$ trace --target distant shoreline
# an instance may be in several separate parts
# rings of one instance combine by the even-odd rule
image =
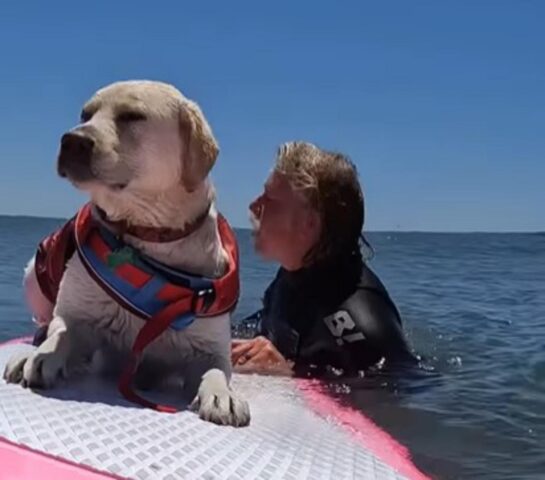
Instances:
[[[391,235],[402,234],[430,234],[453,235],[483,234],[514,235],[545,235],[545,231],[536,230],[538,231],[489,231],[485,230],[481,231],[473,231],[469,230],[465,231],[446,231],[424,230],[372,230],[364,232],[367,234],[387,234]],[[63,222],[68,220],[68,218],[39,216],[33,215],[24,215],[4,214],[0,213],[0,218],[8,218],[14,220],[28,220],[51,221]],[[249,231],[250,227],[233,226],[236,230]]]

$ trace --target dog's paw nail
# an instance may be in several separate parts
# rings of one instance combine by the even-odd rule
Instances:
[[[6,383],[20,384],[23,378],[23,373],[24,367],[27,361],[28,355],[19,355],[10,359],[4,371],[3,377]]]
[[[199,410],[200,406],[200,399],[197,395],[189,405],[187,410],[195,412]]]
[[[250,416],[249,407],[247,402],[239,399],[229,393],[221,393],[216,395],[212,394],[201,400],[198,410],[201,419],[220,425],[225,425],[237,427],[246,426],[250,423]]]
[[[231,397],[230,407],[231,415],[233,419],[233,425],[239,427],[245,426],[249,425],[250,421],[250,412],[249,405],[247,401]]]

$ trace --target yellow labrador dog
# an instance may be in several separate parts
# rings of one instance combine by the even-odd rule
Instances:
[[[221,239],[218,214],[214,206],[214,190],[208,175],[217,157],[218,148],[211,129],[198,106],[186,98],[174,87],[160,82],[131,81],[115,83],[98,91],[84,106],[79,124],[62,137],[57,166],[59,175],[90,196],[90,215],[107,230],[123,224],[122,240],[147,258],[174,269],[210,278],[220,278],[229,266],[229,257]],[[74,253],[67,261],[54,303],[49,302],[40,291],[34,261],[30,262],[25,273],[25,288],[34,316],[48,322],[47,338],[29,355],[11,358],[3,375],[7,381],[46,388],[52,387],[58,378],[82,372],[87,361],[106,345],[127,356],[145,321],[108,295],[91,276],[80,255]],[[184,330],[167,329],[146,348],[139,370],[146,371],[154,378],[164,373],[174,373],[183,375],[185,394],[194,396],[200,417],[219,424],[239,426],[249,424],[249,406],[228,387],[231,373],[230,352],[230,312],[212,317],[196,318]],[[153,241],[138,232],[155,232],[162,241]]]

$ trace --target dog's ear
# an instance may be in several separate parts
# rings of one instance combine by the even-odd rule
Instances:
[[[181,133],[185,148],[182,152],[182,181],[186,190],[191,191],[197,188],[200,183],[202,183],[213,166],[219,152],[219,148],[210,127],[201,110],[195,103],[188,100],[180,101],[180,125]]]

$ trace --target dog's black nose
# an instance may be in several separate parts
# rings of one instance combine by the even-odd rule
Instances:
[[[89,159],[94,147],[94,140],[88,137],[78,133],[71,132],[63,135],[61,139],[61,153],[78,158],[82,160]]]
[[[70,132],[63,135],[61,139],[61,146],[58,161],[58,171],[61,176],[65,177],[72,173],[79,177],[83,173],[89,169],[90,164],[95,143],[93,139],[86,135],[76,132]]]

